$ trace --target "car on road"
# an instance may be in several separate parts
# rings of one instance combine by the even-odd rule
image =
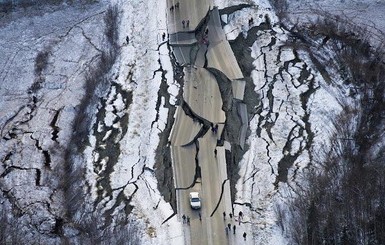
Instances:
[[[201,200],[199,194],[199,192],[190,192],[190,205],[192,209],[200,209],[201,207]]]

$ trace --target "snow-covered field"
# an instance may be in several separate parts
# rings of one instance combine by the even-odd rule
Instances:
[[[172,240],[179,244],[182,238],[180,223],[176,221],[176,216],[162,226],[162,222],[173,214],[171,207],[160,195],[154,173],[155,153],[159,140],[158,135],[164,129],[167,119],[166,97],[158,95],[160,85],[162,81],[167,83],[169,95],[167,103],[175,106],[175,98],[180,86],[174,82],[168,47],[161,37],[166,30],[166,1],[103,1],[99,3],[83,6],[77,5],[45,6],[23,17],[23,10],[10,17],[21,16],[4,22],[1,29],[1,100],[0,107],[2,176],[1,185],[3,192],[15,197],[10,204],[18,206],[25,214],[21,219],[29,220],[34,216],[43,220],[36,223],[38,230],[45,229],[45,233],[53,233],[63,216],[62,194],[57,176],[65,160],[63,155],[72,133],[72,123],[84,95],[85,75],[93,66],[103,50],[105,41],[103,17],[109,5],[119,6],[119,53],[116,62],[107,76],[110,81],[108,91],[99,91],[102,97],[97,111],[92,111],[95,127],[83,156],[78,164],[86,166],[87,202],[93,203],[96,199],[101,212],[117,215],[129,206],[134,206],[131,216],[142,223],[139,233],[148,234],[141,239],[153,244],[169,244]],[[41,51],[48,53],[47,65],[37,75],[35,58]],[[30,89],[39,77],[41,82],[38,89]],[[104,154],[101,149],[115,150]],[[118,153],[114,162],[111,155]],[[52,243],[56,240],[43,237]],[[3,214],[8,206],[4,205]],[[33,237],[32,231],[26,231]]]
[[[166,1],[148,0],[113,0],[84,5],[43,6],[35,9],[21,10],[0,20],[0,158],[1,220],[17,228],[4,229],[9,237],[16,233],[22,235],[21,242],[38,240],[50,244],[61,243],[58,237],[64,234],[72,238],[78,234],[71,229],[76,226],[66,216],[62,176],[68,160],[65,155],[70,140],[77,137],[73,133],[73,123],[77,115],[90,113],[92,120],[89,126],[91,133],[84,146],[84,154],[75,163],[85,169],[85,191],[88,205],[105,220],[125,214],[137,224],[140,244],[184,244],[184,229],[171,206],[161,194],[155,174],[156,152],[159,142],[159,133],[163,132],[169,119],[168,106],[174,106],[181,86],[174,79],[172,62],[167,42],[162,40],[162,34],[167,32]],[[249,30],[262,24],[268,15],[272,25],[270,29],[257,31],[255,40],[249,48],[253,63],[251,78],[260,99],[255,108],[258,113],[250,116],[250,134],[247,140],[249,147],[239,164],[240,178],[236,184],[235,213],[242,210],[253,231],[254,244],[289,244],[289,239],[281,229],[275,209],[295,194],[294,189],[301,185],[301,176],[303,169],[313,164],[320,148],[328,144],[328,137],[335,130],[328,122],[343,109],[339,103],[345,90],[327,84],[305,53],[296,53],[289,47],[281,47],[288,38],[287,31],[279,27],[277,18],[267,0],[240,1],[214,0],[214,5],[224,8],[243,3],[254,5],[222,17],[227,38],[234,41],[240,35],[247,39]],[[92,111],[78,111],[85,94],[85,77],[97,62],[105,48],[106,39],[103,18],[110,5],[119,7],[119,51],[114,64],[106,76],[109,85],[105,91],[96,91],[99,97]],[[385,7],[384,1],[289,1],[291,16],[308,17],[311,10],[316,8],[339,14],[369,28],[377,39],[385,30],[383,18]],[[161,85],[167,87],[167,96],[160,89]],[[43,59],[44,66],[39,66],[38,58]],[[251,26],[247,23],[252,16],[254,20]]]
[[[337,1],[331,0],[320,0],[316,1],[312,0],[296,1],[293,0],[289,1],[288,10],[290,16],[294,19],[299,19],[303,21],[313,20],[317,16],[313,13],[321,13],[323,12],[338,16],[342,19],[346,19],[358,25],[368,29],[371,33],[372,37],[378,41],[383,39],[385,32],[385,24],[384,20],[385,16],[385,2],[382,0],[367,0],[363,1],[347,0],[341,0]]]
[[[60,6],[56,9],[49,6],[43,7],[32,14],[23,14],[23,10],[1,20],[0,42],[1,46],[0,64],[0,106],[1,144],[0,157],[1,161],[2,221],[8,220],[8,227],[2,230],[7,237],[18,233],[21,240],[25,242],[45,237],[49,243],[55,243],[55,238],[45,235],[55,232],[57,224],[61,222],[63,214],[62,192],[58,191],[60,185],[58,176],[61,172],[64,152],[72,132],[72,122],[76,113],[76,108],[83,95],[84,75],[99,54],[103,41],[101,37],[103,32],[100,20],[106,8],[104,4],[88,5],[87,11],[79,6],[72,7]],[[34,62],[39,53],[44,64],[39,67]],[[27,226],[36,227],[30,231]],[[13,221],[15,216],[19,221]],[[17,243],[21,241],[13,240]]]

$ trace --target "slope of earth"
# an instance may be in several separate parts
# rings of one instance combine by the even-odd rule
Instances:
[[[173,214],[170,204],[164,202],[158,190],[154,170],[155,155],[159,135],[166,126],[168,109],[164,105],[175,104],[179,85],[173,83],[171,62],[167,45],[161,38],[166,29],[165,12],[156,10],[165,8],[164,2],[142,1],[93,2],[88,3],[33,6],[2,15],[0,36],[1,50],[0,128],[1,132],[0,149],[1,224],[0,243],[90,244],[101,243],[120,243],[129,241],[133,244],[154,240],[156,244],[169,244],[169,240],[179,228],[175,218],[162,227],[161,223]],[[155,18],[151,13],[160,13]],[[174,230],[170,236],[168,229]]]
[[[23,243],[40,240],[49,243],[57,243],[65,218],[65,212],[63,200],[62,174],[64,169],[65,150],[71,137],[72,122],[75,118],[84,93],[84,74],[96,63],[102,52],[103,46],[104,26],[100,24],[106,11],[106,4],[99,3],[85,6],[87,11],[81,6],[46,6],[24,10],[20,9],[2,18],[2,22],[0,34],[1,50],[0,118],[1,136],[0,142],[1,176],[1,195],[2,203],[1,214],[3,227],[1,239],[3,243]]]
[[[232,46],[247,81],[261,99],[256,103],[249,103],[250,130],[248,140],[249,148],[238,165],[240,178],[237,185],[236,197],[234,204],[242,206],[248,222],[254,223],[254,237],[256,244],[291,244],[293,235],[283,231],[294,224],[289,222],[291,213],[290,209],[295,207],[287,204],[303,190],[308,189],[308,174],[323,168],[322,167],[327,155],[325,149],[333,149],[333,139],[339,131],[339,126],[334,122],[344,114],[346,106],[355,108],[361,96],[352,92],[355,85],[345,81],[339,65],[338,51],[327,45],[322,47],[320,38],[302,45],[298,41],[301,37],[287,28],[291,27],[288,22],[281,24],[273,11],[273,7],[265,1],[255,1],[251,8],[235,8],[232,1],[217,1],[222,9],[222,18],[228,39],[234,40]],[[309,6],[306,18],[311,18],[312,10]],[[237,4],[250,4],[251,1],[236,1]],[[291,3],[296,1],[289,1],[289,9],[297,9]],[[351,30],[353,32],[361,30],[361,26]],[[355,1],[352,5],[361,6],[359,2]],[[333,61],[328,68],[328,59]],[[377,152],[380,144],[373,151]],[[355,26],[353,22],[347,26]],[[374,7],[367,5],[368,9]],[[377,10],[377,14],[383,13]],[[368,19],[367,15],[362,19]],[[248,96],[254,96],[251,92]]]

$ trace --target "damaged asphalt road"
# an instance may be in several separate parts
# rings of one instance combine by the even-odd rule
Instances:
[[[176,196],[178,215],[186,214],[191,218],[191,244],[204,244],[210,241],[220,242],[225,236],[223,228],[224,224],[222,217],[223,212],[233,213],[230,189],[230,183],[227,174],[226,152],[232,152],[232,146],[239,147],[244,145],[248,120],[246,110],[241,109],[244,88],[245,84],[242,73],[238,66],[223,32],[217,8],[213,8],[197,26],[191,26],[187,32],[179,32],[172,34],[170,44],[173,48],[176,59],[176,66],[183,65],[183,89],[182,102],[176,112],[176,117],[170,137],[170,144],[176,191]],[[199,191],[202,197],[202,208],[200,212],[203,218],[202,225],[197,224],[198,216],[197,212],[192,212],[188,200],[188,194],[192,191]],[[228,137],[226,115],[235,119],[241,129],[243,124],[244,130],[234,130],[236,136]],[[209,229],[213,234],[207,234]],[[203,234],[198,236],[192,234]]]

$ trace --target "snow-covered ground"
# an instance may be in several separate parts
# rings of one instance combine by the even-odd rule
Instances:
[[[288,33],[277,25],[277,18],[266,1],[255,1],[256,7],[246,8],[229,15],[222,16],[222,20],[226,23],[224,27],[228,40],[235,40],[241,33],[246,39],[249,29],[262,23],[268,14],[274,28],[264,31],[258,31],[256,40],[250,48],[254,67],[251,75],[255,86],[255,91],[261,97],[260,112],[249,122],[251,132],[247,142],[250,148],[245,154],[240,164],[240,179],[237,184],[236,203],[249,203],[251,207],[243,211],[251,218],[251,222],[255,225],[254,234],[255,244],[290,244],[290,240],[279,226],[280,219],[277,215],[277,207],[284,207],[286,202],[296,195],[296,189],[302,185],[301,176],[304,169],[312,166],[321,161],[323,156],[318,154],[329,145],[328,138],[336,131],[330,121],[342,112],[341,100],[353,104],[346,96],[346,87],[341,86],[335,87],[325,82],[323,78],[314,66],[306,53],[302,52],[295,55],[290,47],[282,47],[288,37]],[[348,19],[355,14],[354,22],[361,25],[367,25],[368,16],[375,6],[384,7],[378,0],[374,3],[362,3],[355,1],[349,2],[350,12],[346,13],[346,4],[327,1],[289,1],[289,8],[294,16],[300,11],[306,8],[308,15],[298,15],[307,20],[313,17],[310,11],[315,6],[321,6],[328,13],[341,15]],[[376,18],[371,21],[371,31],[381,30],[375,36],[384,30],[382,18]],[[230,7],[234,2],[224,1],[216,1],[221,7]],[[384,11],[376,11],[375,15],[382,15]],[[251,18],[255,19],[251,26],[248,22]],[[365,5],[366,13],[360,12]],[[244,1],[236,3],[250,3],[250,1]],[[330,12],[331,5],[336,7]],[[341,82],[335,81],[336,85]]]
[[[316,14],[324,12],[330,14],[339,16],[342,19],[346,19],[358,25],[368,29],[371,33],[371,36],[378,41],[382,40],[385,33],[385,22],[383,21],[385,17],[385,2],[382,0],[367,0],[363,1],[349,0],[341,0],[337,1],[333,0],[317,0],[319,1],[310,0],[298,1],[290,0],[288,6],[289,15],[294,19],[299,19],[303,21],[313,20],[316,16]]]
[[[117,84],[121,85],[123,90],[132,91],[132,101],[127,110],[122,112],[128,114],[127,131],[118,142],[120,146],[120,154],[118,160],[114,165],[113,170],[108,178],[112,193],[102,193],[103,199],[100,204],[105,211],[116,205],[114,212],[118,213],[122,211],[128,203],[118,201],[117,195],[124,194],[126,200],[132,195],[130,205],[134,206],[133,215],[144,224],[146,236],[142,237],[142,244],[181,244],[183,240],[181,223],[176,220],[177,216],[169,219],[166,224],[161,224],[174,213],[169,203],[165,202],[157,188],[157,181],[154,174],[155,154],[159,141],[159,133],[163,131],[167,122],[168,110],[165,106],[165,97],[160,98],[158,94],[161,85],[162,79],[166,79],[170,95],[170,104],[175,105],[175,97],[179,90],[179,86],[174,81],[172,67],[169,55],[169,50],[166,42],[162,40],[162,34],[167,33],[166,22],[166,1],[150,1],[144,0],[142,1],[117,1],[117,5],[122,9],[122,13],[120,26],[121,42],[125,42],[127,35],[129,39],[129,44],[123,46],[117,61],[111,73]],[[96,141],[88,149],[88,179],[94,186],[98,186],[100,175],[94,171],[96,161],[92,156],[98,154],[99,145],[95,145]],[[115,99],[111,104],[110,113],[105,114],[104,122],[112,122],[119,116],[115,110],[122,102],[116,99],[117,95],[116,91],[112,91],[110,97]],[[124,125],[115,124],[111,127],[120,128]],[[158,97],[161,101],[158,110],[157,103]],[[107,131],[104,138],[109,137],[109,131]],[[97,188],[92,194],[96,195]]]
[[[166,1],[148,0],[113,0],[81,6],[75,5],[46,6],[24,15],[22,8],[10,18],[0,20],[0,132],[0,165],[1,212],[11,219],[13,207],[20,212],[19,225],[24,223],[36,226],[36,230],[23,228],[24,239],[34,240],[42,236],[48,244],[58,243],[57,238],[53,237],[64,217],[63,193],[60,189],[60,179],[65,161],[64,153],[72,134],[73,124],[85,91],[85,76],[95,64],[105,45],[103,17],[109,5],[119,6],[119,52],[115,63],[107,76],[110,83],[106,91],[98,91],[101,95],[96,110],[91,112],[93,117],[89,142],[79,163],[86,167],[87,199],[101,214],[117,216],[132,208],[129,217],[139,223],[141,244],[184,244],[184,229],[170,205],[161,195],[154,172],[159,136],[169,122],[167,105],[174,106],[181,86],[174,80],[169,47],[162,39],[162,34],[167,32]],[[301,171],[311,164],[320,148],[328,144],[328,137],[334,130],[329,121],[342,110],[339,100],[344,91],[325,83],[305,53],[296,54],[289,47],[281,47],[288,37],[286,31],[276,25],[278,20],[267,0],[251,1],[214,0],[214,5],[224,8],[243,3],[254,5],[222,17],[228,40],[236,40],[239,34],[246,38],[250,29],[264,23],[266,14],[273,25],[272,29],[258,31],[254,43],[249,47],[254,66],[251,77],[260,100],[255,110],[260,111],[250,120],[250,134],[247,140],[249,148],[241,160],[235,202],[248,205],[234,205],[235,214],[242,209],[246,221],[252,225],[254,244],[289,244],[286,234],[281,230],[275,209],[293,195],[293,191],[301,182]],[[339,13],[362,25],[368,25],[382,33],[385,29],[383,18],[385,7],[384,1],[289,1],[292,16],[303,16],[315,7],[333,13]],[[46,66],[39,70],[35,61],[38,54],[47,54]],[[162,85],[166,84],[169,97],[159,92]],[[247,23],[252,16],[254,20],[251,26]],[[235,243],[243,242],[239,235]]]
[[[104,3],[88,5],[86,12],[81,6],[68,7],[63,5],[55,8],[45,6],[31,14],[23,14],[23,10],[1,19],[0,42],[1,47],[0,64],[0,118],[1,136],[0,143],[2,206],[2,217],[9,220],[9,228],[2,230],[8,235],[19,233],[24,241],[38,239],[35,233],[25,227],[22,223],[34,226],[34,230],[47,238],[49,243],[54,243],[55,239],[45,235],[54,231],[63,214],[62,192],[56,190],[60,184],[58,179],[63,165],[64,150],[68,143],[72,130],[72,122],[76,112],[76,108],[83,95],[84,75],[100,52],[102,45],[103,26],[100,21],[106,8]],[[35,60],[38,54],[45,54],[40,57],[47,57],[44,67],[38,68],[35,64]],[[12,222],[16,210],[19,211],[18,222]],[[13,15],[20,16],[12,20]]]

